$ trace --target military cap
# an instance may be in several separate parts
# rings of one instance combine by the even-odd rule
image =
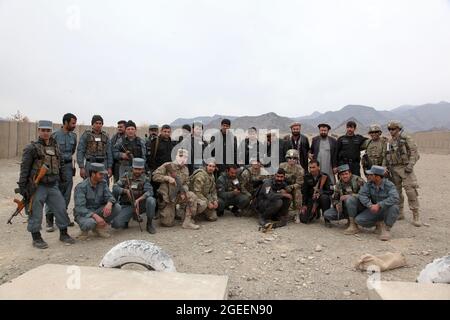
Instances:
[[[368,133],[381,132],[382,132],[381,126],[378,124],[373,124],[369,126],[369,130]]]
[[[320,123],[318,126],[319,130],[321,127],[327,127],[329,131],[330,129],[331,131],[331,126],[329,124],[325,123]]]
[[[211,157],[209,158],[208,158],[204,161],[206,165],[213,163],[216,164],[216,162],[215,158]]]
[[[53,126],[52,121],[46,120],[42,120],[38,121],[38,129],[49,129],[53,130]]]
[[[91,163],[90,166],[90,171],[94,172],[98,172],[101,173],[106,174],[108,173],[103,164],[99,163]]]
[[[177,155],[178,156],[188,156],[189,154],[188,150],[184,148],[180,148],[179,150],[178,148]]]
[[[293,122],[290,126],[291,130],[293,128],[291,127],[297,126],[301,126],[301,123],[299,122]]]
[[[133,158],[132,167],[137,169],[141,169],[145,168],[145,160],[141,158]]]
[[[151,130],[158,130],[159,129],[158,125],[154,124],[150,124],[148,129]]]
[[[402,129],[403,127],[402,123],[400,121],[396,120],[393,120],[389,121],[387,126],[389,130],[390,129],[394,129],[397,128]]]
[[[299,152],[295,149],[290,149],[288,150],[287,151],[285,157],[288,158],[297,158],[298,160],[299,156]]]
[[[350,171],[350,168],[348,164],[344,164],[338,167],[338,172],[339,174],[346,171]]]
[[[367,170],[366,173],[368,175],[373,175],[384,176],[386,169],[384,167],[380,166],[373,165],[370,169],[371,170]]]

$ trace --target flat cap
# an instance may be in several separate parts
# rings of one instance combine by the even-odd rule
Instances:
[[[108,173],[103,164],[99,163],[91,163],[90,166],[89,170],[95,172],[97,172],[101,173],[106,174]]]
[[[141,158],[133,158],[132,167],[137,169],[141,169],[145,168],[145,160]]]
[[[371,170],[367,170],[366,173],[368,175],[373,175],[384,176],[386,169],[384,167],[380,166],[373,165],[370,169]]]
[[[38,121],[38,129],[49,129],[53,130],[53,126],[52,121],[46,120],[42,120]]]
[[[321,123],[317,126],[319,127],[317,128],[326,127],[329,129],[327,130],[331,130],[331,126],[329,124],[325,123]]]
[[[158,130],[159,128],[159,126],[155,124],[150,124],[148,129],[151,130]]]
[[[344,164],[338,167],[338,173],[341,173],[346,171],[350,171],[350,168],[348,164]]]

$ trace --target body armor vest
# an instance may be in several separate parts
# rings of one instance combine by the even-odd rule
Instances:
[[[137,179],[133,178],[133,174],[129,174],[131,175],[128,175],[129,181],[131,185],[128,184],[128,180],[125,176],[121,178],[123,184],[123,188],[125,189],[129,189],[131,190],[133,194],[135,199],[137,199],[142,196],[145,192],[144,191],[145,178],[142,175],[141,177]],[[130,198],[129,200],[127,196],[121,196],[121,200],[120,203],[123,204],[130,204]]]
[[[45,164],[48,168],[46,176],[52,176],[59,175],[60,171],[60,156],[59,149],[55,140],[51,140],[50,144],[47,147],[40,143],[36,142],[32,143],[36,149],[38,157],[33,163],[32,168],[33,171],[36,172]]]
[[[386,157],[387,161],[389,165],[406,165],[409,163],[409,159],[411,155],[411,153],[405,137],[400,136],[398,140],[391,139],[388,145]]]
[[[94,133],[91,129],[87,133],[86,159],[87,158],[94,157],[103,158],[103,160],[105,160],[107,151],[107,146],[108,138],[105,132],[103,131],[98,134]]]

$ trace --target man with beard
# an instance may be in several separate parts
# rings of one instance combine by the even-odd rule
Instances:
[[[297,122],[290,125],[291,135],[286,137],[286,141],[284,141],[283,146],[283,150],[282,157],[279,162],[286,162],[285,157],[286,152],[291,149],[297,150],[299,154],[299,163],[306,173],[308,169],[308,154],[310,150],[310,146],[308,138],[305,135],[301,134],[301,124]]]
[[[251,195],[245,188],[243,179],[238,175],[239,167],[236,165],[229,165],[226,172],[222,173],[217,180],[218,207],[217,212],[218,216],[224,216],[224,210],[233,205],[232,211],[235,216],[241,216],[242,210],[246,209],[250,202]]]
[[[112,136],[111,141],[111,146],[114,147],[119,139],[125,136],[125,130],[127,121],[123,120],[121,120],[117,122],[117,132]],[[119,168],[120,166],[117,160],[114,159],[114,156],[113,158],[113,172],[114,182],[116,183],[118,180],[120,175],[119,174]]]
[[[70,202],[73,185],[73,177],[75,174],[75,168],[72,157],[76,150],[77,142],[77,136],[74,132],[77,121],[77,117],[70,113],[68,113],[63,116],[63,125],[61,129],[52,134],[52,138],[58,143],[61,154],[64,161],[64,172],[63,172],[65,179],[64,183],[59,183],[59,188],[65,200],[67,210]],[[47,225],[46,232],[54,232],[54,215],[50,208],[46,205],[46,223]],[[74,226],[74,222],[70,221],[69,226]]]
[[[150,157],[146,159],[147,163],[147,168],[152,171],[159,167],[164,163],[172,161],[171,155],[173,147],[175,146],[176,142],[171,140],[171,127],[166,124],[161,127],[160,135],[156,138],[150,141],[148,147],[150,150]]]
[[[352,121],[348,121],[346,127],[346,135],[339,137],[337,141],[338,165],[349,164],[352,174],[359,176],[361,176],[360,171],[360,164],[361,158],[360,154],[363,149],[363,143],[368,139],[361,135],[355,134],[356,126],[357,128],[356,122]]]
[[[331,129],[330,125],[323,123],[318,125],[320,135],[313,138],[311,145],[310,158],[316,160],[320,163],[321,171],[327,174],[330,178],[331,184],[335,185],[335,176],[334,176],[337,171],[337,140],[329,136],[329,132]]]
[[[258,213],[259,224],[267,228],[268,219],[269,220],[277,221],[270,226],[273,228],[282,227],[286,225],[288,220],[288,212],[292,199],[292,195],[286,191],[287,185],[285,181],[285,176],[286,174],[284,170],[280,168],[272,179],[265,181],[258,192],[256,209]]]

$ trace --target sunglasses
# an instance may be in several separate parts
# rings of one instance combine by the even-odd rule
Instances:
[[[388,128],[389,131],[393,131],[397,130],[397,128]]]

